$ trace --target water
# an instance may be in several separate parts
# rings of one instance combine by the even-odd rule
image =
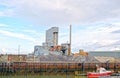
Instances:
[[[0,78],[86,78],[88,77],[82,76],[76,77],[74,76],[69,75],[65,76],[0,76]]]
[[[87,78],[87,76],[78,76],[72,75],[68,74],[70,75],[64,75],[66,74],[62,75],[58,74],[54,75],[56,74],[52,75],[53,74],[45,75],[31,75],[33,74],[29,75],[31,74],[27,74],[25,75],[6,75],[8,76],[4,75],[0,75],[0,78]],[[107,77],[98,77],[101,78],[120,78],[120,76],[109,76]]]

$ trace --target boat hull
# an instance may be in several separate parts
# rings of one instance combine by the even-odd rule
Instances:
[[[114,72],[111,71],[107,71],[109,72],[97,73],[93,72],[95,73],[91,72],[90,71],[87,75],[87,78],[98,78],[104,76],[109,76]]]

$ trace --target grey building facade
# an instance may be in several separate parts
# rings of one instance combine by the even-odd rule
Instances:
[[[120,58],[120,51],[90,51],[89,54],[91,56],[100,56],[111,57]]]
[[[49,47],[58,45],[58,29],[59,31],[58,27],[53,27],[49,29],[46,31],[46,43],[48,46]]]
[[[53,27],[49,29],[46,31],[46,42],[43,43],[42,46],[38,45],[34,46],[34,55],[36,56],[41,55],[45,55],[49,54],[49,50],[53,45],[53,47],[57,45],[58,45],[58,29],[59,31],[58,27]]]

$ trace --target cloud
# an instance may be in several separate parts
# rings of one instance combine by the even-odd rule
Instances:
[[[118,0],[110,0],[112,1],[106,0],[98,0],[100,1],[92,0],[88,1],[88,0],[55,0],[50,0],[52,1],[46,0],[18,0],[11,0],[13,1],[5,0],[7,1],[2,1],[2,3],[1,5],[8,7],[14,11],[11,12],[14,12],[18,17],[23,18],[36,23],[43,25],[58,25],[63,24],[61,25],[67,24],[84,23],[88,23],[102,21],[106,21],[118,19],[120,18],[120,13],[119,15],[120,9],[120,4],[119,6],[120,1]]]
[[[120,23],[114,23],[114,25],[111,29],[114,31],[111,31],[111,33],[118,34],[120,33]]]
[[[20,38],[18,39],[23,39],[35,42],[35,39],[29,36],[23,34],[10,32],[8,31],[0,30],[0,34],[1,34],[11,37]]]
[[[120,27],[120,25],[118,24],[116,24],[112,23],[114,24],[109,25],[111,24],[100,26],[93,26],[89,28],[89,27],[85,29],[81,30],[79,29],[76,33],[72,34],[72,48],[77,50],[78,51],[80,50],[78,49],[83,49],[88,51],[92,50],[90,51],[95,50],[106,50],[110,51],[108,50],[114,50],[112,49],[116,46],[118,46],[120,45],[115,43],[120,43],[119,41],[120,37],[119,34],[111,33],[112,32],[119,29]]]
[[[9,25],[6,24],[0,24],[0,27],[5,27]]]
[[[2,11],[0,11],[0,17],[11,17],[16,15],[12,9],[6,9]]]
[[[119,19],[120,17],[120,0],[110,0],[112,1],[106,0],[74,0],[50,0],[52,1],[46,0],[11,0],[13,1],[7,0],[2,0],[1,2],[0,0],[0,5],[2,5],[6,7],[3,11],[0,11],[0,16],[10,16],[14,17],[21,18],[39,25],[40,26],[63,26],[61,33],[60,34],[60,38],[61,42],[65,41],[66,43],[68,40],[68,33],[64,32],[67,30],[63,29],[63,28],[69,25],[69,24],[73,24],[72,44],[72,48],[77,49],[75,48],[79,49],[82,48],[86,50],[101,50],[106,48],[109,47],[108,49],[112,48],[112,46],[114,47],[113,43],[114,44],[116,45],[116,42],[119,41],[120,37],[118,33],[119,33],[120,29],[120,23],[113,23],[115,20],[120,21]],[[33,37],[23,34],[0,30],[0,33],[11,37],[14,37],[31,41],[35,41],[35,39]],[[32,30],[25,30],[24,32],[28,33],[35,34],[39,35],[40,34]],[[94,23],[100,23],[98,22],[109,23],[111,24],[106,24],[98,25],[98,26]],[[90,23],[93,23],[91,26]],[[83,29],[81,29],[82,27],[83,24]],[[87,25],[87,26],[84,25],[88,24]],[[73,26],[76,25],[75,27]],[[75,30],[73,29],[76,28]]]
[[[23,30],[23,32],[28,33],[31,35],[36,36],[41,36],[45,35],[41,33],[31,29],[25,29],[27,30]]]
[[[115,30],[117,31],[113,31],[112,33],[120,33],[120,30]]]
[[[0,12],[0,16],[5,16],[4,12]]]

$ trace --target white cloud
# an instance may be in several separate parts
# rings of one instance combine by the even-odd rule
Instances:
[[[103,26],[103,27],[98,29],[98,31],[103,32],[110,33],[114,31],[120,30],[120,24],[118,23],[114,23],[109,25]]]
[[[120,4],[119,6],[120,1],[118,0],[110,0],[112,1],[106,0],[89,0],[91,1],[85,0],[53,0],[49,1],[49,0],[16,0],[11,0],[13,1],[5,0],[7,1],[2,1],[2,5],[6,6],[12,9],[13,11],[18,17],[26,19],[36,23],[46,25],[46,24],[50,25],[59,24],[65,25],[64,24],[84,23],[88,23],[100,21],[104,21],[116,19],[119,19],[120,17],[119,10],[120,12]]]
[[[116,24],[108,25],[110,24],[103,26],[99,27],[98,25],[97,27],[93,26],[93,27],[81,30],[79,29],[80,30],[76,31],[77,32],[71,35],[73,35],[72,38],[72,48],[75,49],[80,50],[78,49],[83,49],[88,51],[93,50],[113,50],[111,49],[115,46],[117,46],[119,45],[115,43],[120,43],[119,41],[120,37],[119,34],[114,34],[110,32],[115,31],[119,29],[120,29],[120,25]]]
[[[8,31],[0,30],[0,34],[6,35],[6,36],[18,38],[27,40],[35,42],[35,39],[29,36],[23,34],[10,32]]]
[[[94,25],[97,22],[101,22],[101,21],[109,23],[113,22],[115,20],[120,21],[119,19],[120,17],[120,0],[110,0],[112,1],[106,0],[63,0],[50,0],[52,1],[46,0],[11,0],[13,1],[7,0],[3,0],[5,1],[0,1],[0,5],[3,5],[9,8],[5,10],[0,12],[0,16],[16,16],[19,18],[27,19],[27,21],[35,22],[36,23],[41,26],[43,25],[43,26],[47,25],[48,26],[63,26],[64,24],[64,27],[70,24],[73,24],[73,30],[75,29],[74,24],[78,26],[75,27],[78,27],[77,31],[73,32],[72,37],[72,47],[76,49],[77,48],[78,49],[82,48],[88,50],[98,50],[105,49],[102,47],[106,47],[111,46],[120,39],[119,34],[112,33],[112,32],[120,30],[120,23],[115,23],[110,25],[96,26]],[[5,31],[0,30],[0,33],[8,36],[33,41],[37,40],[27,35],[16,33]],[[64,32],[62,31],[67,31],[66,30],[62,30],[60,34],[60,43],[69,41],[68,33]],[[82,30],[80,26],[81,25],[86,24],[89,23],[93,23],[93,25],[90,26],[91,25],[86,26],[85,29]],[[24,32],[30,33],[28,32],[33,33],[39,35],[39,33],[36,32],[32,30],[27,30]],[[43,37],[43,35],[40,34],[40,37],[42,36]],[[37,43],[41,42],[39,41],[35,42]],[[43,38],[42,37],[42,42],[43,40]],[[62,29],[64,28],[62,27],[61,27]],[[66,29],[68,29],[67,26]],[[109,49],[112,47],[108,48]]]
[[[18,48],[3,48],[0,50],[0,54],[27,54],[32,52],[32,49],[27,49],[25,48],[23,49],[24,48],[20,49],[20,52],[18,52]]]
[[[0,12],[0,16],[5,16],[4,12]]]
[[[31,34],[35,36],[35,35],[38,36],[43,36],[44,34],[31,29],[32,30],[26,29],[28,30],[23,30],[23,32]]]
[[[12,9],[6,9],[2,11],[0,11],[0,17],[4,17],[2,16],[7,17],[11,17],[16,15]]]
[[[9,25],[6,24],[0,24],[0,27],[5,27]]]

